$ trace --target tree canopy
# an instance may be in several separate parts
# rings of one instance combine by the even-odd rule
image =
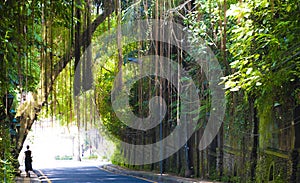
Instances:
[[[258,159],[259,148],[266,149],[274,144],[272,129],[276,124],[279,128],[290,129],[295,125],[289,111],[293,111],[300,103],[300,24],[299,20],[300,10],[300,2],[296,0],[279,1],[275,0],[190,0],[186,1],[176,0],[159,1],[155,0],[66,0],[58,2],[52,0],[0,1],[0,61],[0,96],[15,95],[13,107],[18,113],[13,117],[6,109],[5,102],[0,102],[1,125],[0,148],[1,167],[8,165],[13,173],[13,160],[21,151],[24,141],[34,122],[40,118],[51,117],[59,120],[62,125],[76,124],[79,129],[96,128],[103,130],[113,137],[131,144],[152,144],[169,135],[180,123],[183,108],[188,106],[182,106],[179,84],[186,79],[178,72],[178,78],[171,81],[161,77],[149,76],[142,78],[133,84],[129,92],[129,110],[139,117],[147,117],[151,112],[149,106],[151,98],[160,95],[166,102],[166,115],[161,124],[147,131],[143,131],[130,128],[120,120],[113,108],[111,93],[116,82],[122,87],[122,77],[138,77],[136,70],[143,67],[141,58],[148,55],[159,55],[171,60],[186,71],[195,83],[201,103],[197,109],[186,112],[198,116],[193,119],[197,123],[195,133],[178,152],[162,161],[141,168],[155,170],[160,164],[160,171],[171,171],[182,175],[194,165],[197,176],[212,176],[212,171],[221,178],[224,173],[224,145],[240,149],[244,157],[250,157],[251,163],[241,171],[241,178],[246,175],[242,181],[259,179],[254,170],[261,168]],[[196,64],[197,60],[184,50],[181,39],[186,39],[192,44],[204,43],[212,50],[222,68],[223,77],[217,78],[226,92],[226,113],[218,134],[206,152],[219,153],[219,162],[198,150],[199,139],[208,123],[214,91],[210,88],[211,84],[202,67]],[[181,37],[170,27],[170,32],[157,26],[152,29],[142,30],[141,24],[133,24],[138,20],[145,20],[150,26],[153,19],[175,22],[181,24],[190,37]],[[132,29],[145,32],[149,39],[130,42],[122,25],[131,25]],[[126,164],[133,155],[121,148],[119,142],[115,141],[119,149],[114,158],[115,162]],[[290,151],[294,146],[275,145],[279,150]],[[251,152],[247,155],[244,144],[247,140],[251,141]],[[168,36],[175,40],[177,45],[159,40]],[[20,130],[16,128],[10,121],[15,117],[20,123]],[[155,73],[160,73],[159,61],[154,59]],[[0,172],[0,178],[9,179],[13,177]],[[9,138],[12,130],[17,130],[17,137]],[[282,112],[276,112],[276,106],[282,106]],[[204,51],[199,48],[191,51],[196,52]],[[93,47],[97,53],[90,48],[94,42]],[[78,79],[75,72],[80,72]],[[100,40],[105,37],[110,40]],[[91,77],[94,82],[88,82]],[[102,64],[93,64],[98,61]],[[93,87],[93,92],[88,91]],[[281,134],[280,130],[275,135]]]

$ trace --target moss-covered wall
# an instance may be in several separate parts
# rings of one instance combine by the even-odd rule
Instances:
[[[280,183],[289,182],[289,176],[291,172],[291,163],[287,154],[282,154],[282,156],[281,157],[274,155],[272,151],[271,150],[267,152],[265,151],[259,153],[259,157],[256,170],[256,181],[259,182],[269,182]]]
[[[274,150],[269,149],[267,150],[260,150],[257,162],[256,170],[256,174],[255,181],[259,183],[268,182],[277,183],[281,183],[290,182],[290,178],[292,170],[292,164],[291,157],[289,152],[282,152],[274,149]],[[250,163],[251,165],[250,156],[250,150],[243,153],[240,150],[227,147],[224,153],[224,173],[227,178],[229,182],[251,182],[250,169]],[[299,161],[298,166],[296,178],[298,182],[300,177]]]
[[[246,152],[243,152],[243,151],[239,149],[235,149],[227,146],[224,150],[224,174],[227,178],[229,183],[230,182],[247,182],[247,180],[250,180],[250,172],[247,171],[250,170],[250,163],[249,165],[250,159],[250,151]]]

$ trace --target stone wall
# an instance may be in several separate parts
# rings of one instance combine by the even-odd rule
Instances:
[[[267,149],[269,150],[264,150],[260,152],[259,153],[259,157],[256,170],[256,181],[259,182],[288,182],[291,172],[291,163],[290,158],[287,152],[280,152],[276,150],[272,149]]]

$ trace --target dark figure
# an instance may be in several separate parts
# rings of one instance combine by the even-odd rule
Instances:
[[[29,149],[29,145],[27,145],[27,150],[25,152],[25,170],[28,178],[30,176],[29,171],[33,171],[32,166],[32,160],[31,151]]]

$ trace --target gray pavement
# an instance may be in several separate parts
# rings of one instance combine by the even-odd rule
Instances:
[[[16,177],[16,183],[40,183],[40,179],[38,177],[34,172],[30,171],[30,177],[26,177],[26,172],[22,171],[21,176]]]

